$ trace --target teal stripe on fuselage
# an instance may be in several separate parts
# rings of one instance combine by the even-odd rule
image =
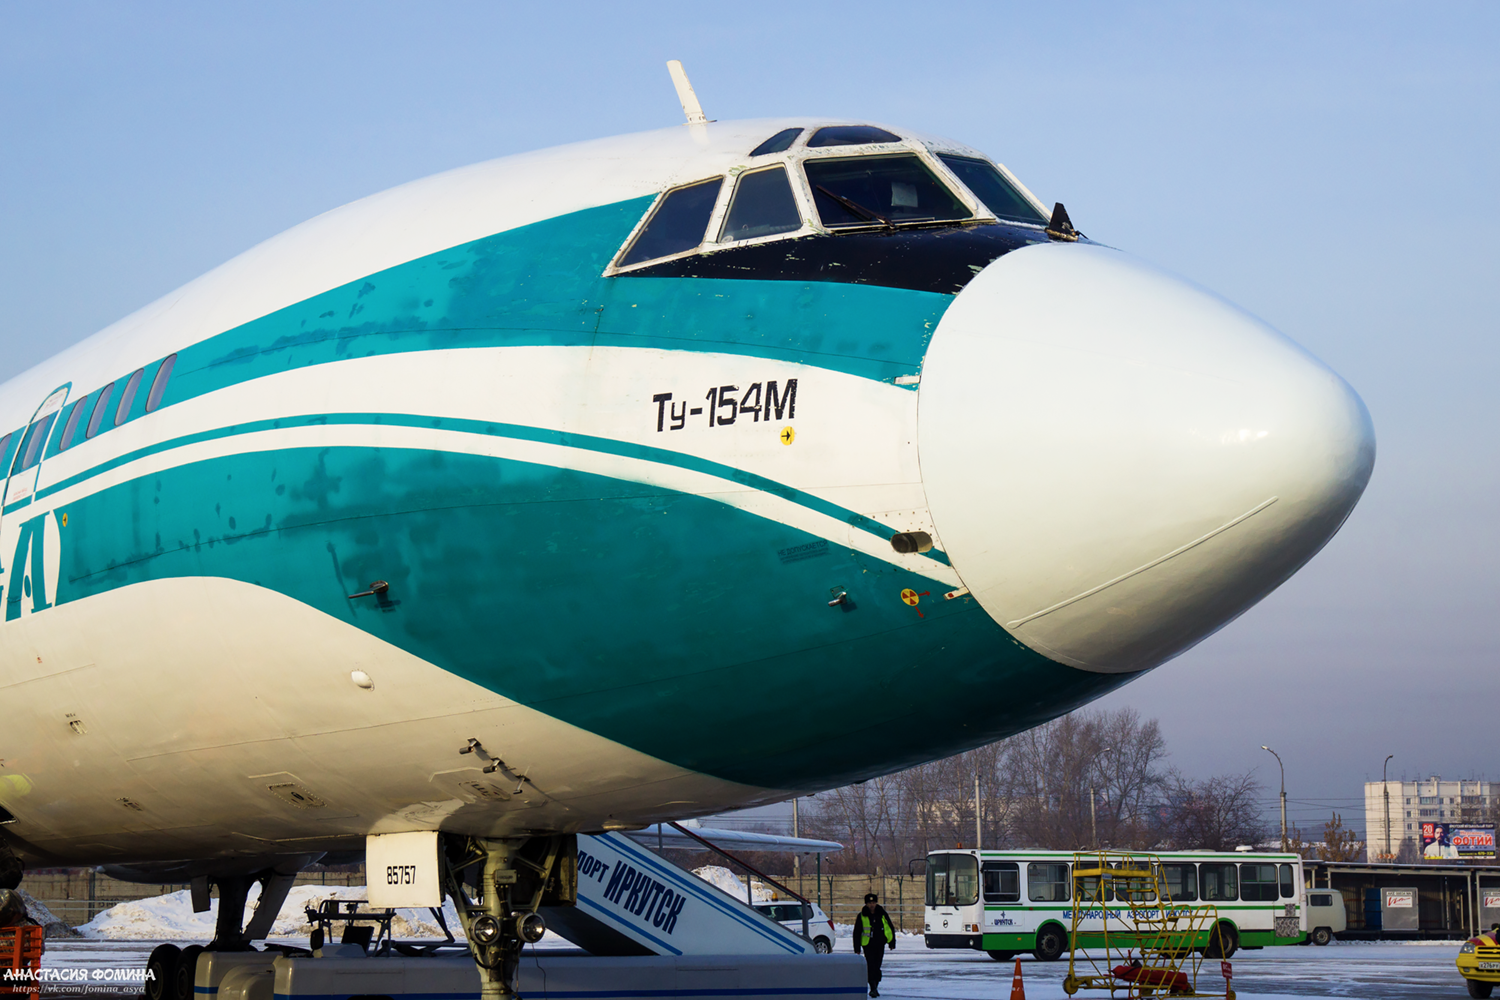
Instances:
[[[126,453],[60,481],[4,508],[7,515],[131,462],[193,444],[256,432],[296,427],[363,424],[427,428],[537,442],[644,460],[720,477],[777,496],[843,522],[886,541],[894,534],[890,527],[817,496],[747,471],[692,455],[635,443],[539,427],[426,415],[383,413],[331,413],[253,421],[185,435]],[[945,553],[935,549],[923,555],[946,565],[950,563]]]
[[[273,589],[521,703],[654,756],[703,773],[768,787],[813,787],[859,779],[983,743],[1052,717],[1126,679],[1063,668],[1015,642],[969,599],[943,601],[937,581],[708,498],[532,463],[417,449],[290,448],[217,458],[163,471],[100,491],[42,516],[69,515],[61,534],[59,605],[145,581],[198,576],[227,578]],[[390,605],[346,599],[377,578],[391,582]],[[914,609],[899,599],[904,587],[930,594]],[[829,592],[847,588],[852,603],[830,608]]]
[[[952,299],[951,295],[846,283],[761,280],[600,277],[603,269],[650,203],[649,197],[582,211],[490,236],[388,268],[263,316],[180,351],[163,406],[282,370],[380,354],[469,347],[561,345],[602,345],[728,353],[803,363],[885,382],[918,371],[933,330]]]

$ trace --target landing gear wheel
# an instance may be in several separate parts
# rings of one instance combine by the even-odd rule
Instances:
[[[1060,928],[1055,925],[1048,925],[1038,931],[1033,955],[1040,961],[1055,961],[1059,959],[1066,948],[1066,938]]]
[[[168,987],[166,1000],[195,1000],[196,963],[204,950],[201,946],[194,945],[182,950],[167,983]]]
[[[161,944],[153,950],[148,960],[146,968],[147,973],[144,988],[145,1000],[169,1000],[181,951],[177,946],[170,944]]]
[[[989,957],[997,961],[1003,962],[1010,961],[1016,956],[1017,952],[1001,950],[987,950],[986,953]]]
[[[1472,979],[1465,979],[1469,997],[1485,1000],[1491,996],[1494,987],[1493,983],[1479,981]]]
[[[1331,930],[1326,927],[1319,927],[1314,930],[1311,935],[1311,940],[1313,944],[1320,946],[1325,946],[1329,944],[1333,937]]]
[[[1203,957],[1213,959],[1226,959],[1231,958],[1238,948],[1239,944],[1237,931],[1232,925],[1223,922],[1214,925],[1210,933],[1210,939],[1208,944],[1202,951]]]
[[[814,949],[817,954],[830,954],[832,950],[831,942],[826,937],[819,937],[814,942]]]

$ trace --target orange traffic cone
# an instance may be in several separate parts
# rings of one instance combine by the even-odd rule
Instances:
[[[1025,996],[1021,965],[1019,958],[1015,962],[1012,987],[1011,989],[1010,1000],[1025,1000]]]

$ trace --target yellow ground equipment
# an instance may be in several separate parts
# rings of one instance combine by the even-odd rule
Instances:
[[[1068,973],[1062,987],[1071,996],[1082,990],[1107,990],[1111,997],[1220,997],[1230,1000],[1235,996],[1230,979],[1225,974],[1229,967],[1215,958],[1206,963],[1194,947],[1218,926],[1216,906],[1173,904],[1157,856],[1134,852],[1093,851],[1074,854]]]

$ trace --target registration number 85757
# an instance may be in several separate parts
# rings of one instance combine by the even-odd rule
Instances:
[[[413,865],[392,865],[386,867],[386,885],[411,885],[416,883],[417,866]]]

